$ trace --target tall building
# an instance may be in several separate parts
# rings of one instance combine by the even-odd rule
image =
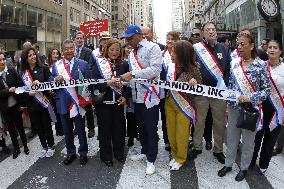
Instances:
[[[149,27],[149,5],[148,0],[133,0],[134,8],[135,12],[134,15],[134,23],[139,26],[142,27]]]
[[[21,49],[23,42],[28,41],[26,40],[33,42],[31,43],[38,42],[41,53],[45,53],[47,48],[52,47],[60,47],[61,40],[66,37],[66,30],[67,26],[66,19],[66,1],[56,0],[52,0],[46,1],[42,4],[42,0],[0,0],[0,46],[4,48],[6,51],[11,52]]]
[[[98,19],[108,19],[109,27],[109,33],[111,30],[111,0],[67,0],[67,23],[69,23],[67,26],[67,36],[72,39],[77,31],[80,30],[80,23],[83,22]],[[89,39],[85,39],[85,44],[90,47],[93,48],[92,46],[97,46],[98,44],[98,39],[96,38],[87,38]]]
[[[182,30],[182,28],[184,20],[184,15],[183,0],[172,0],[172,30],[175,31],[181,32]]]
[[[115,37],[121,37],[124,32],[128,24],[132,23],[132,12],[133,14],[132,7],[132,1],[134,0],[112,0],[111,18],[112,26],[111,34]]]
[[[201,19],[200,9],[202,6],[204,2],[204,0],[184,0],[184,6],[185,18],[183,26],[183,32],[186,33],[190,32],[192,27],[200,27],[201,25],[202,20]]]

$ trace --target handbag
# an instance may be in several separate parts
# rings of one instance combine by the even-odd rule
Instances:
[[[102,103],[104,100],[106,93],[106,91],[100,93],[99,90],[94,90],[92,97],[93,95],[93,104],[97,105],[98,104]]]
[[[241,103],[241,107],[239,109],[239,114],[236,126],[238,128],[245,129],[249,130],[253,132],[256,130],[256,125],[258,121],[259,116],[259,112],[253,107],[252,103]]]

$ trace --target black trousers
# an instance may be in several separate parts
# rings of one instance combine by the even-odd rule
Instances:
[[[269,100],[266,100],[262,103],[263,107],[263,128],[256,133],[255,140],[255,144],[253,157],[250,165],[254,165],[257,159],[260,148],[261,146],[261,149],[259,163],[260,168],[265,169],[267,169],[269,165],[270,160],[271,160],[274,147],[281,129],[281,126],[279,125],[271,131],[270,132],[269,124],[274,112],[272,105]]]
[[[163,98],[165,99],[161,99],[160,102],[159,106],[161,114],[162,128],[163,135],[163,139],[165,144],[169,144],[169,142],[167,132],[166,121],[165,106],[165,100],[167,99]]]
[[[213,121],[212,114],[210,106],[206,117],[205,123],[204,134],[203,136],[206,142],[212,142],[212,127]],[[194,127],[191,127],[191,137],[193,137],[194,131]]]
[[[253,165],[254,165],[257,159],[260,148],[261,148],[260,156],[259,160],[259,164],[260,168],[265,169],[267,169],[269,165],[269,163],[272,157],[273,150],[277,140],[277,138],[280,132],[281,128],[281,126],[280,125],[271,131],[270,130],[268,125],[264,125],[262,129],[257,132],[255,138],[255,144],[253,157],[251,163]]]
[[[91,129],[91,131],[95,129],[94,120],[94,112],[92,106],[93,105],[89,105],[85,107],[86,113],[85,117],[86,116],[87,123],[87,127],[90,132]]]
[[[20,151],[19,144],[17,138],[17,130],[19,134],[22,142],[23,144],[23,146],[27,146],[27,140],[23,126],[23,123],[21,113],[21,112],[16,104],[15,106],[8,108],[9,109],[5,112],[2,112],[2,115],[4,123],[9,132],[14,149],[15,150]]]
[[[135,103],[135,110],[136,118],[138,125],[139,135],[142,148],[141,150],[141,154],[145,154],[147,156],[147,160],[150,162],[155,162],[157,156],[158,150],[158,136],[157,132],[158,128],[157,127],[159,116],[159,106],[155,106],[149,109],[147,109],[144,103]]]
[[[126,114],[127,124],[127,136],[130,138],[137,138],[138,136],[138,129],[136,120],[135,113],[131,112],[127,112]]]
[[[115,157],[121,156],[124,156],[125,136],[125,128],[126,124],[124,114],[124,107],[122,106],[118,106],[118,104],[98,104],[100,105],[96,105],[96,111],[98,127],[98,132],[100,152],[100,157],[102,161],[112,161],[113,155],[113,153]]]
[[[35,112],[36,111],[29,112],[31,121],[34,123],[37,128],[38,135],[42,146],[43,148],[52,147],[54,146],[54,140],[52,128],[51,124],[51,120],[47,109],[43,108]]]

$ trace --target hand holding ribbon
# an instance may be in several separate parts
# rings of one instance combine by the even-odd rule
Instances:
[[[238,101],[241,103],[247,102],[251,102],[250,98],[248,96],[244,95],[241,95],[238,97]]]

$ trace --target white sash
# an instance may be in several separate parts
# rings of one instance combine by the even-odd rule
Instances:
[[[198,56],[203,64],[215,79],[217,82],[217,86],[215,87],[222,88],[226,88],[225,81],[224,83],[223,76],[224,74],[222,69],[218,62],[217,62],[215,58],[207,48],[203,42],[200,42],[193,45],[193,46]]]
[[[276,85],[271,74],[271,67],[270,62],[266,63],[268,64],[269,77],[272,84],[271,87],[271,93],[269,97],[268,97],[275,111],[269,125],[271,131],[275,128],[280,124],[283,124],[283,120],[282,120],[284,113],[284,102],[282,96],[279,91],[279,90]]]
[[[176,79],[175,74],[176,76],[176,72],[175,63],[172,62],[171,56],[169,51],[167,50],[164,55],[163,60],[163,64],[166,71],[166,80],[169,81],[175,81]]]
[[[34,97],[36,100],[42,107],[47,109],[49,113],[51,120],[55,123],[57,121],[56,118],[54,111],[48,99],[43,93],[44,92],[36,92],[35,96]],[[29,71],[27,70],[26,70],[22,77],[24,84],[29,87],[32,85],[33,81],[32,77]]]
[[[143,84],[140,85],[142,86],[147,90],[145,95],[144,98],[144,102],[147,108],[148,109],[154,106],[159,104],[160,100],[159,93],[158,95],[157,88],[154,86],[149,87]],[[132,50],[129,55],[129,63],[131,70],[142,70],[143,68],[139,61],[137,56],[134,52],[134,50]],[[155,95],[159,98],[152,98],[152,95]]]
[[[112,70],[112,65],[109,60],[110,59],[104,58],[97,58],[97,65],[99,69],[100,73],[103,78],[107,80],[111,80],[112,78],[116,77],[116,75]],[[122,95],[122,91],[117,89],[113,87],[111,87],[113,91],[119,95]]]
[[[94,50],[93,51],[92,53],[94,57],[95,58],[102,56],[102,52],[101,52],[100,48],[98,48]]]
[[[76,90],[72,87],[68,87],[64,89],[66,93],[70,96],[73,102],[70,106],[69,108],[70,112],[70,118],[72,118],[78,115],[79,113],[82,117],[84,116],[86,112],[83,108],[79,106],[79,102]],[[64,80],[71,80],[72,78],[70,73],[68,69],[64,58],[62,58],[62,59],[56,62],[55,65],[55,66],[57,70],[58,75],[59,75],[63,76]]]
[[[235,51],[231,53],[231,57],[232,61],[231,62],[232,76],[237,83],[237,85],[242,94],[247,95],[256,92],[255,88],[254,87],[251,82],[247,76],[241,63],[242,60],[241,59],[237,50],[235,50]],[[260,121],[261,122],[257,123],[258,130],[261,128],[263,115],[262,111],[262,107],[260,103],[257,107],[255,107],[258,111],[260,115]]]

